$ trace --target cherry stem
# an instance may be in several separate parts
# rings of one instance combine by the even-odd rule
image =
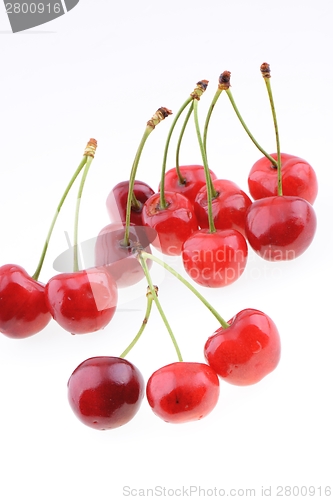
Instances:
[[[182,175],[180,170],[180,166],[179,157],[181,144],[186,127],[190,117],[193,111],[193,102],[192,102],[185,119],[181,130],[177,144],[176,151],[176,170],[178,178],[180,184],[185,184],[186,180]]]
[[[277,191],[279,196],[283,195],[282,185],[281,162],[281,158],[280,143],[277,118],[276,113],[273,97],[270,81],[271,76],[270,71],[270,67],[268,63],[263,63],[260,68],[262,75],[264,79],[269,98],[271,109],[274,125],[276,141],[277,153],[277,165],[278,187]]]
[[[74,224],[74,230],[73,253],[73,271],[76,272],[79,270],[78,247],[78,225],[80,208],[83,190],[88,173],[96,151],[97,145],[97,140],[91,139],[88,144],[85,151],[85,155],[87,159],[81,179],[78,191],[77,198],[75,213]]]
[[[194,114],[195,126],[203,162],[205,174],[207,194],[208,219],[209,225],[209,232],[212,233],[216,232],[213,215],[212,204],[212,198],[218,196],[218,194],[214,188],[210,174],[205,150],[201,136],[198,117],[198,102],[196,99],[193,104],[194,110]]]
[[[218,88],[218,89],[215,94],[208,110],[204,126],[203,139],[203,143],[206,154],[207,154],[207,140],[208,128],[211,116],[214,108],[219,97],[222,92],[223,89]]]
[[[163,267],[185,285],[191,292],[195,294],[198,299],[205,305],[214,316],[224,329],[230,326],[221,316],[216,310],[200,293],[196,288],[189,283],[186,279],[170,266],[160,259],[152,254],[142,251],[138,255],[145,260],[150,259]]]
[[[167,205],[165,197],[165,177],[167,158],[171,137],[177,122],[182,113],[186,108],[188,104],[192,102],[192,97],[189,97],[184,103],[176,114],[171,126],[169,130],[165,146],[164,151],[162,166],[160,186],[159,188],[160,194],[160,199],[159,206],[161,210],[167,208]],[[180,182],[184,183],[184,178]]]
[[[75,171],[66,188],[60,200],[53,218],[49,229],[47,235],[42,251],[37,267],[32,277],[33,279],[38,280],[43,265],[50,240],[55,224],[65,200],[70,190],[76,179],[84,167],[87,161],[88,156],[84,155],[80,163]]]
[[[149,254],[145,252],[140,251],[138,255],[139,260],[146,277],[149,287],[151,293],[154,301],[156,305],[162,319],[167,329],[175,349],[177,354],[178,359],[180,362],[184,360],[183,359],[178,345],[165,314],[162,308],[151,279],[150,273],[146,261],[146,259]]]
[[[167,203],[165,197],[165,177],[167,157],[170,142],[173,131],[178,120],[182,113],[186,108],[189,104],[195,100],[199,100],[201,96],[207,88],[208,82],[207,80],[202,80],[197,83],[195,88],[188,99],[184,103],[176,114],[168,134],[164,150],[164,154],[163,159],[160,185],[159,189],[160,193],[160,197],[159,208],[163,210],[167,208]],[[185,181],[180,174],[179,168],[178,167],[177,172],[179,178],[179,182],[182,183]],[[181,137],[184,133],[184,126],[181,133]],[[186,126],[189,116],[185,121],[185,126]],[[189,113],[190,115],[192,111],[190,107]]]
[[[267,159],[269,159],[273,166],[277,168],[278,164],[276,160],[264,150],[256,140],[250,131],[243,119],[236,104],[230,89],[230,80],[231,72],[227,71],[224,71],[219,78],[218,90],[217,90],[210,107],[206,119],[204,133],[204,145],[206,151],[206,144],[207,132],[210,119],[213,109],[222,91],[225,90],[236,114],[239,120],[247,134],[252,141],[255,145]]]
[[[136,199],[134,193],[134,184],[137,170],[142,151],[146,141],[153,129],[151,126],[147,126],[143,135],[138,149],[135,156],[130,175],[129,184],[128,196],[127,201],[126,212],[125,227],[124,246],[129,246],[129,235],[130,221],[131,211],[134,201],[139,207],[139,203]]]
[[[262,153],[273,165],[276,169],[277,167],[277,161],[263,149],[260,145],[256,140],[248,128],[243,119],[237,107],[233,97],[232,93],[229,88],[226,92],[236,114],[244,129],[252,141],[255,145]]]
[[[134,193],[134,187],[135,179],[139,162],[143,148],[149,135],[155,128],[159,123],[172,113],[168,108],[160,107],[153,116],[147,123],[146,128],[143,135],[134,159],[130,175],[129,184],[127,203],[126,209],[125,232],[123,243],[125,247],[129,246],[129,239],[130,223],[131,209],[133,205]],[[138,207],[140,202],[136,201]]]
[[[205,152],[206,150],[206,144],[207,140],[208,128],[210,120],[212,113],[217,101],[221,94],[223,90],[225,90],[229,89],[230,85],[230,77],[231,73],[228,71],[224,71],[219,77],[218,89],[217,90],[214,96],[208,111],[205,122],[204,129],[203,141]]]
[[[146,292],[147,302],[145,316],[143,320],[140,328],[138,332],[132,341],[119,357],[124,359],[127,355],[136,344],[140,338],[148,322],[150,316],[153,300],[153,296],[148,286],[147,294]],[[157,287],[154,287],[156,294],[158,290]]]

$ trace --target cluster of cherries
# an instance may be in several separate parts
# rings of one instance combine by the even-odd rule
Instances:
[[[255,140],[240,114],[230,90],[230,72],[226,71],[220,75],[218,88],[208,111],[202,135],[199,127],[198,104],[208,85],[206,80],[201,80],[175,116],[165,146],[160,184],[156,192],[147,184],[136,179],[140,157],[146,140],[155,127],[172,112],[166,108],[159,108],[148,122],[133,163],[129,180],[117,184],[109,194],[106,203],[111,222],[96,236],[94,268],[79,271],[77,255],[79,200],[98,143],[93,139],[89,141],[83,157],[60,202],[49,232],[36,272],[31,276],[20,266],[8,265],[0,266],[0,331],[11,338],[25,338],[42,330],[52,318],[72,334],[88,333],[104,328],[116,312],[118,289],[134,285],[145,278],[148,284],[146,314],[137,334],[126,350],[119,357],[103,356],[86,359],[74,371],[68,380],[68,398],[73,411],[83,423],[96,429],[113,429],[130,421],[138,411],[145,394],[154,413],[165,421],[177,423],[201,419],[213,410],[218,401],[220,379],[235,385],[255,384],[275,369],[279,362],[281,349],[279,333],[273,321],[263,312],[253,309],[244,309],[227,323],[193,285],[192,281],[203,287],[227,287],[240,277],[246,266],[249,245],[261,257],[269,261],[291,260],[302,254],[313,240],[316,228],[316,217],[312,206],[318,191],[316,175],[309,163],[296,156],[281,153],[275,110],[270,83],[270,67],[265,62],[260,68],[268,91],[275,129],[277,152],[270,155]],[[216,318],[220,326],[204,345],[205,363],[183,361],[178,345],[159,301],[157,288],[153,285],[150,270],[153,263],[164,267],[194,293]],[[249,196],[232,181],[218,178],[208,166],[206,142],[210,118],[218,98],[224,90],[247,134],[264,156],[253,165],[248,177]],[[44,286],[38,278],[56,218],[70,188],[83,169],[75,217],[73,272],[57,274]],[[152,374],[146,385],[140,371],[125,358],[141,336],[147,325],[153,302],[157,307],[177,352],[178,361],[163,367]],[[186,124],[193,113],[203,165],[179,166],[179,151]],[[187,107],[187,112],[177,145],[176,167],[166,171],[167,154],[172,134],[181,115]],[[152,252],[151,246],[165,255],[180,256],[190,282]]]

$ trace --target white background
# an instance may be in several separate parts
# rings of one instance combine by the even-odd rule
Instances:
[[[96,138],[99,145],[82,200],[80,241],[93,237],[109,222],[104,199],[116,183],[127,178],[147,120],[162,105],[176,112],[200,79],[211,81],[199,107],[201,120],[215,92],[219,74],[226,69],[232,72],[232,92],[247,124],[267,151],[275,151],[274,134],[266,91],[259,69],[264,60],[270,64],[283,151],[303,157],[317,170],[320,192],[315,204],[318,221],[317,235],[307,252],[293,262],[271,264],[250,253],[249,263],[243,277],[227,289],[202,291],[227,321],[242,308],[254,307],[270,315],[280,330],[283,352],[278,369],[256,386],[240,388],[221,382],[221,396],[216,410],[203,421],[182,425],[166,424],[152,413],[145,400],[137,417],[121,429],[100,433],[79,423],[67,404],[66,382],[75,367],[86,358],[97,355],[119,355],[138,330],[144,315],[146,286],[143,282],[130,291],[121,291],[119,310],[106,330],[86,336],[72,336],[52,322],[41,334],[19,342],[0,336],[0,498],[6,500],[71,498],[76,500],[123,498],[125,485],[135,493],[158,486],[165,487],[164,495],[176,495],[176,488],[195,486],[206,489],[191,498],[214,495],[214,488],[237,489],[255,488],[257,498],[270,485],[273,498],[279,486],[318,487],[332,486],[332,322],[331,318],[332,242],[332,28],[333,8],[330,0],[300,0],[170,1],[166,2],[82,0],[73,10],[51,23],[12,35],[4,6],[0,4],[1,95],[0,226],[1,235],[0,262],[20,264],[30,273],[34,272],[53,213],[90,137]],[[209,164],[219,177],[232,179],[247,191],[247,174],[253,163],[261,156],[242,130],[225,94],[221,96],[214,112],[208,140]],[[173,278],[153,270],[160,285],[160,298],[186,361],[203,361],[203,344],[219,325],[206,309]],[[154,370],[177,359],[159,315],[155,308],[144,336],[127,358],[138,366],[146,380]],[[157,189],[166,137],[171,117],[151,134],[141,159],[138,177]],[[52,262],[66,247],[65,231],[72,235],[75,188],[61,212],[40,278],[45,283],[54,273]],[[189,126],[181,153],[181,163],[202,163],[193,128]],[[173,142],[167,168],[174,166]]]

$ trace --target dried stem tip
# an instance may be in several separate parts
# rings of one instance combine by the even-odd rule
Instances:
[[[196,87],[192,93],[190,95],[193,99],[200,100],[201,95],[204,93],[207,88],[209,81],[207,80],[202,80],[198,82],[197,81]]]
[[[150,287],[147,287],[147,290],[146,297],[151,296],[152,296],[152,291],[151,293]],[[153,285],[154,290],[156,295],[158,295],[158,287],[155,285]]]
[[[260,70],[262,74],[263,78],[270,78],[271,76],[270,72],[270,68],[269,64],[265,62],[260,66]]]
[[[164,107],[160,107],[152,117],[149,121],[148,119],[147,126],[153,127],[152,128],[154,129],[156,125],[157,125],[172,113],[172,111]]]
[[[89,156],[93,158],[94,158],[97,146],[97,142],[95,139],[91,138],[87,144],[87,145],[84,152],[84,156]]]
[[[229,71],[225,71],[220,75],[219,80],[218,89],[221,90],[225,90],[229,89],[230,85],[230,80],[231,72]]]

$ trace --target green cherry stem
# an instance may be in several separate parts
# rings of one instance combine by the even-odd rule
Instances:
[[[219,89],[225,90],[231,104],[239,120],[245,131],[257,148],[272,164],[276,169],[278,165],[276,160],[264,150],[254,137],[250,131],[242,117],[242,116],[236,104],[232,93],[230,89],[230,79],[231,73],[228,71],[224,71],[219,78]]]
[[[78,247],[78,229],[79,215],[82,196],[83,190],[90,167],[95,155],[96,150],[97,146],[97,142],[95,139],[91,139],[88,144],[85,151],[85,155],[87,159],[81,179],[78,191],[76,205],[74,221],[74,230],[73,253],[73,272],[77,272],[79,270]]]
[[[150,316],[152,305],[154,299],[149,287],[148,286],[147,294],[146,292],[147,302],[145,316],[143,320],[140,328],[138,332],[132,341],[125,350],[121,353],[119,357],[124,359],[127,355],[136,344],[140,338],[148,322],[148,320]],[[155,292],[157,295],[158,288],[154,286]]]
[[[46,254],[49,244],[50,240],[55,224],[65,200],[70,190],[76,179],[84,167],[87,161],[88,157],[84,154],[83,158],[75,171],[66,188],[61,198],[57,207],[47,234],[46,238],[39,261],[36,269],[32,277],[33,279],[38,280],[45,258]],[[90,140],[87,146],[88,147]]]
[[[230,87],[230,78],[231,72],[225,71],[220,75],[219,80],[218,88],[215,93],[207,113],[205,122],[204,126],[203,139],[203,143],[206,154],[207,154],[207,147],[206,149],[207,141],[208,127],[213,110],[223,90],[225,90]]]
[[[147,139],[151,133],[159,123],[172,113],[171,111],[164,107],[160,107],[153,116],[147,123],[146,128],[143,135],[134,159],[130,174],[128,196],[127,201],[126,212],[125,229],[125,233],[124,237],[123,244],[126,248],[129,244],[129,238],[130,224],[131,208],[133,205],[134,197],[134,184],[137,170],[142,151]],[[139,203],[136,199],[136,205],[137,207]]]
[[[168,133],[167,139],[165,144],[163,157],[162,166],[160,186],[160,200],[159,205],[161,209],[166,209],[167,205],[165,197],[165,177],[167,158],[171,137],[177,122],[182,113],[186,108],[192,101],[192,97],[189,97],[184,103],[179,110],[175,116],[171,126]],[[177,169],[179,180],[180,183],[184,183],[184,179],[180,175],[179,169]]]
[[[200,131],[198,115],[198,102],[196,99],[193,104],[194,108],[194,114],[195,126],[198,140],[203,162],[205,174],[207,194],[208,219],[209,225],[209,232],[212,233],[216,232],[213,215],[212,204],[212,199],[217,196],[217,193],[213,186],[212,180],[210,174],[205,150]]]
[[[178,359],[180,362],[184,360],[183,359],[178,345],[165,314],[162,308],[153,284],[151,278],[149,270],[147,265],[146,260],[148,253],[139,251],[138,258],[146,277],[151,294],[159,312],[162,319],[167,329],[175,349],[177,354]]]
[[[184,185],[186,181],[183,177],[180,170],[180,164],[179,159],[180,153],[180,149],[184,133],[190,117],[193,111],[193,102],[192,102],[189,109],[184,121],[178,140],[176,148],[176,169],[178,177],[179,183]]]
[[[281,196],[283,195],[282,186],[281,161],[281,156],[279,135],[277,118],[276,113],[273,97],[270,81],[271,76],[270,71],[270,67],[268,63],[263,63],[260,68],[262,75],[264,79],[268,94],[270,103],[271,109],[274,125],[276,141],[277,153],[277,163],[278,185],[278,195]]]
[[[176,124],[179,118],[188,105],[194,100],[199,99],[206,89],[208,84],[208,80],[202,80],[197,83],[196,87],[190,95],[190,96],[183,104],[175,116],[172,124],[168,134],[165,146],[164,151],[162,166],[160,186],[159,189],[160,193],[160,197],[159,208],[163,210],[167,208],[167,204],[165,196],[165,176],[167,159],[168,151],[172,134],[174,130]],[[179,175],[179,169],[177,169],[179,180],[180,183],[184,183],[184,179]],[[192,111],[190,107],[189,113],[190,115]],[[185,122],[185,126],[186,126],[188,119]],[[182,134],[184,134],[184,130],[182,130]]]
[[[203,303],[214,316],[224,329],[230,326],[221,316],[216,310],[200,293],[196,288],[189,283],[186,279],[170,266],[160,259],[152,254],[147,253],[141,250],[140,255],[143,260],[150,259],[158,264],[163,267],[180,281]]]

